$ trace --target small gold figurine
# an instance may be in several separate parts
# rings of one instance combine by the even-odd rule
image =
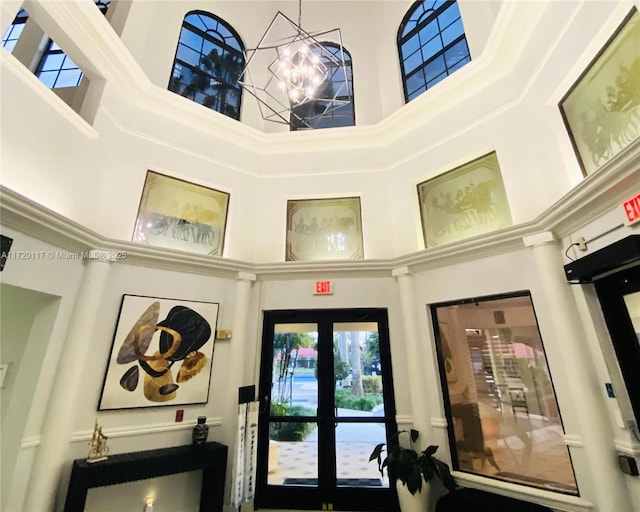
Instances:
[[[96,418],[92,439],[89,444],[90,448],[87,460],[90,463],[106,460],[109,449],[106,444],[107,436],[102,433],[102,427],[99,426]]]

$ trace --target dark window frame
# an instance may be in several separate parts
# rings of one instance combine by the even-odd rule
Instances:
[[[27,21],[29,16],[27,11],[22,8],[17,14],[12,23],[7,29],[3,35],[1,43],[2,47],[6,48],[8,43],[13,42],[13,46],[12,46],[10,51],[13,51],[13,49],[17,43],[21,34],[17,38],[13,39],[11,37],[16,27],[20,25],[25,25]]]
[[[41,57],[35,72],[36,76],[42,80],[41,75],[44,72],[52,72],[57,70],[57,74],[50,88],[75,87],[79,86],[83,78],[84,73],[66,53],[57,44],[53,39],[49,38],[46,48]],[[60,74],[64,71],[76,71],[80,72],[74,85],[66,85],[58,87],[57,85]],[[63,55],[59,68],[54,68],[47,70],[42,69],[46,66],[48,58]],[[96,6],[105,17],[111,0],[93,0]],[[73,67],[62,67],[67,62],[73,63]]]
[[[241,77],[239,74],[234,80],[225,80],[221,73],[205,72],[202,68],[202,59],[207,57],[203,52],[204,44],[209,44],[222,55],[226,53],[231,54],[235,58],[240,58],[239,70],[243,70],[245,63],[244,51],[245,46],[239,34],[229,23],[212,13],[200,10],[194,10],[187,13],[184,17],[176,46],[176,50],[167,88],[173,92],[233,119],[239,120],[242,104],[242,87],[238,82]],[[198,88],[175,81],[176,70],[180,70],[180,74],[183,68],[187,69],[195,79],[214,81],[225,90],[224,94],[207,95],[203,92],[207,88]],[[221,26],[228,31],[238,48],[229,43],[224,35],[215,30],[204,30],[187,19],[192,16],[202,16],[212,21],[216,27]],[[198,67],[179,58],[179,52],[182,46],[200,54]],[[185,30],[202,39],[200,49],[193,48],[180,41]],[[229,102],[225,102],[226,90],[232,90],[237,96],[237,109]],[[199,92],[205,96],[204,102],[197,101],[196,96]],[[177,91],[178,86],[184,86],[182,92]],[[207,101],[208,97],[213,99]]]
[[[404,64],[410,55],[403,56],[403,46],[415,36],[420,34],[432,22],[438,23],[438,31],[429,41],[436,37],[442,38],[443,32],[457,21],[452,22],[443,28],[439,28],[439,17],[453,5],[458,3],[454,0],[447,0],[428,13],[428,9],[416,21],[412,21],[413,15],[425,4],[424,0],[417,0],[411,7],[405,15],[399,27],[397,37],[397,46],[402,79],[405,103],[409,102],[450,75],[458,69],[471,61],[471,57],[463,26],[462,33],[445,45],[443,41],[441,50],[430,55],[426,58],[422,57],[421,64],[407,72]],[[445,57],[446,53],[462,41],[466,47],[466,55],[461,59],[451,65],[448,64]],[[425,70],[439,59],[443,59],[443,71],[430,80],[425,77]],[[408,86],[409,80],[422,74],[420,86],[409,91]],[[421,44],[411,55],[421,51],[425,44]],[[406,31],[408,23],[415,23],[414,27]],[[462,24],[462,16],[460,20]]]
[[[640,345],[624,299],[625,295],[640,292],[640,265],[637,264],[629,268],[624,268],[604,277],[594,280],[594,284],[605,322],[607,326],[623,380],[628,394],[632,410],[635,417],[636,425],[640,424],[640,374],[637,367],[637,363],[640,359]]]
[[[438,327],[437,309],[444,307],[494,301],[504,299],[529,297],[534,318],[539,332],[539,323],[533,300],[533,297],[530,290],[520,290],[506,293],[448,301],[429,305],[430,318],[433,328],[434,337],[445,415],[447,422],[447,432],[453,470],[505,483],[505,480],[494,476],[481,474],[467,471],[461,468],[454,428],[454,422],[451,399],[447,379],[443,345]],[[568,492],[558,489],[551,492],[577,497],[581,495],[576,476],[574,462],[570,450],[568,450],[569,457],[576,484],[576,493]],[[558,409],[558,420],[563,432],[566,432],[557,398],[556,387],[549,371],[549,378]],[[534,485],[528,485],[524,482],[506,481],[529,488],[540,489]],[[548,367],[548,360],[544,343],[540,334],[541,348]]]
[[[387,443],[397,431],[396,414],[388,323],[388,310],[384,308],[353,308],[349,309],[271,310],[263,311],[263,324],[259,396],[261,404],[261,412],[258,429],[258,454],[255,508],[319,510],[322,504],[330,503],[338,510],[390,512],[397,509],[397,496],[393,484],[388,488],[373,488],[342,487],[335,485],[335,459],[319,449],[318,460],[318,472],[319,482],[317,487],[268,485],[268,471],[269,423],[274,419],[280,422],[317,422],[326,424],[325,431],[328,436],[319,433],[319,446],[335,445],[335,433],[334,422],[355,423],[384,423]],[[275,325],[285,323],[315,323],[318,327],[318,341],[330,337],[335,323],[360,322],[377,322],[378,327],[380,358],[385,414],[374,421],[369,418],[335,417],[328,411],[334,411],[334,393],[318,394],[318,416],[272,416],[270,402],[272,378],[272,366],[263,362],[272,360]],[[333,382],[333,342],[329,348],[325,348],[324,357],[319,351],[318,368],[318,378],[319,382],[329,377]]]

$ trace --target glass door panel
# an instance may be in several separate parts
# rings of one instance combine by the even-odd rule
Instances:
[[[337,417],[383,417],[384,413],[378,327],[375,322],[364,322],[360,323],[334,323],[334,372],[335,388],[334,397]]]
[[[269,427],[268,472],[267,484],[272,485],[293,485],[318,486],[318,446],[317,423],[294,422],[270,422]]]
[[[622,378],[620,384],[625,386],[629,397],[628,405],[623,406],[628,410],[624,411],[625,422],[634,422],[630,417],[635,417],[635,428],[640,422],[640,374],[638,370],[640,363],[640,264],[633,267],[619,271],[594,281],[595,286],[617,360],[617,364],[611,363],[614,373],[620,371]]]
[[[338,486],[369,487],[389,487],[388,477],[386,471],[383,478],[374,462],[369,462],[369,457],[373,449],[377,444],[386,443],[385,423],[339,423],[336,428],[336,473]]]
[[[338,486],[368,487],[388,487],[388,479],[381,477],[376,465],[369,462],[369,456],[377,444],[386,442],[384,397],[383,399],[379,335],[377,322],[341,322],[333,324],[333,367],[335,419],[336,475]]]
[[[272,364],[271,415],[276,416],[316,416],[318,404],[317,353],[318,328],[316,324],[277,324],[274,330]]]

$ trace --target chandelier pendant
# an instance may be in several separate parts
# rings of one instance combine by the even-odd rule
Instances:
[[[348,77],[339,28],[310,34],[300,27],[301,11],[301,0],[299,4],[299,18],[297,24],[281,12],[277,12],[255,49],[245,49],[245,64],[239,83],[245,90],[257,99],[261,115],[264,120],[282,124],[311,127],[312,121],[352,101],[347,79],[333,81],[334,76]],[[319,36],[333,44],[329,47],[319,41]]]

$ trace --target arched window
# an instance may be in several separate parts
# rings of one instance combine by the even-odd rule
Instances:
[[[25,24],[28,18],[28,14],[25,9],[21,9],[16,16],[12,24],[8,28],[2,38],[1,44],[7,51],[12,52],[25,26]]]
[[[245,62],[243,51],[244,46],[239,36],[231,26],[209,13],[194,10],[185,16],[180,34],[168,89],[207,107],[239,121],[242,89],[238,82]]]
[[[49,39],[44,53],[36,70],[36,74],[41,81],[50,88],[74,87],[79,85],[83,76],[82,70],[69,58],[55,41]],[[104,16],[106,14],[111,0],[94,0],[95,4]]]
[[[470,61],[471,59],[458,6],[456,1],[434,0],[422,0],[414,3],[412,7],[407,13],[400,26],[397,40],[402,72],[405,98],[407,103]]]
[[[325,128],[349,126],[353,126],[355,122],[353,91],[352,60],[349,52],[338,44],[327,42],[321,42],[324,49],[332,54],[333,59],[326,56],[319,50],[313,50],[322,57],[322,62],[327,68],[327,77],[321,86],[327,89],[322,94],[322,98],[333,98],[329,100],[319,100],[308,102],[293,108],[290,125],[292,130]],[[340,64],[344,58],[345,67]]]

